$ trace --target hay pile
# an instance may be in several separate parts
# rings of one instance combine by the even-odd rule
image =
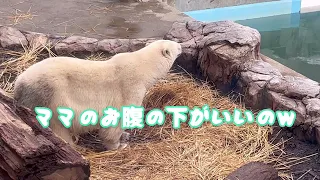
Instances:
[[[47,57],[57,56],[50,50],[50,48],[46,46],[36,46],[24,47],[23,45],[23,51],[16,51],[5,49],[0,48],[0,87],[6,91],[7,93],[12,94],[13,90],[13,85],[17,76],[22,73],[22,72],[33,64]],[[43,53],[45,51],[48,53]]]
[[[146,125],[144,129],[131,131],[132,137],[130,148],[120,151],[95,153],[93,152],[83,152],[84,156],[91,161],[92,179],[164,179],[168,180],[173,179],[222,179],[240,166],[252,161],[261,161],[269,163],[277,164],[278,160],[273,157],[272,153],[278,150],[278,146],[272,145],[268,140],[268,135],[271,131],[270,127],[260,127],[255,124],[249,124],[239,127],[232,125],[223,125],[219,127],[214,127],[208,122],[198,129],[192,129],[184,122],[179,130],[173,130],[171,123],[171,116],[166,115],[166,122],[164,126],[160,126],[150,127]],[[148,92],[143,103],[146,109],[155,108],[162,108],[169,105],[174,106],[188,106],[191,108],[208,104],[212,108],[233,112],[234,108],[244,109],[232,101],[228,98],[220,96],[217,91],[212,90],[207,84],[198,85],[193,79],[177,74],[169,74],[168,77],[161,81]]]
[[[272,145],[268,140],[268,136],[271,130],[270,127],[260,127],[255,124],[246,124],[240,127],[225,124],[219,127],[215,127],[208,123],[203,125],[198,129],[193,129],[183,123],[180,130],[173,130],[171,123],[171,116],[166,114],[166,122],[164,126],[148,127],[147,124],[143,130],[133,130],[130,132],[132,136],[130,147],[120,151],[100,152],[100,153],[87,149],[79,148],[79,150],[91,163],[91,179],[164,179],[168,180],[175,179],[222,179],[227,176],[230,172],[247,163],[253,161],[261,161],[274,164],[282,172],[290,167],[284,160],[281,152],[276,156],[272,154],[280,150],[278,145]],[[243,107],[235,103],[229,98],[220,96],[218,92],[211,89],[210,86],[204,83],[199,85],[193,79],[177,74],[169,74],[166,78],[162,80],[148,92],[143,103],[146,109],[155,108],[162,108],[169,105],[174,106],[188,106],[192,109],[195,105],[200,107],[207,104],[212,108],[233,112],[234,108],[244,109]],[[27,49],[23,52],[2,51],[2,55],[0,58],[1,65],[0,86],[10,94],[12,91],[14,78],[30,65],[47,56],[52,56],[51,51],[48,55],[41,56],[36,49]],[[286,174],[280,174],[284,177]],[[92,56],[88,59],[92,60]]]

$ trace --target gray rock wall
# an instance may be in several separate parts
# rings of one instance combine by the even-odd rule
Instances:
[[[203,23],[195,21],[188,21],[190,22],[175,23],[165,38],[180,42],[184,48],[184,57],[179,62],[182,66],[190,71],[195,71],[200,70],[204,78],[209,80],[221,89],[237,91],[244,95],[243,99],[248,107],[259,110],[268,109],[285,111],[294,110],[297,116],[294,126],[290,129],[302,140],[320,143],[320,84],[310,79],[296,76],[282,74],[279,70],[261,59],[260,54],[260,43],[261,37],[257,30],[229,21],[210,23]]]

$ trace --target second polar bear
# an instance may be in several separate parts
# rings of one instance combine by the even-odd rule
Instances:
[[[102,128],[98,123],[93,126],[81,126],[79,122],[79,116],[85,109],[93,109],[97,111],[100,119],[103,113],[103,109],[109,106],[116,108],[120,110],[123,106],[131,106],[129,105],[141,106],[144,97],[147,90],[155,84],[157,80],[164,77],[170,70],[174,62],[182,52],[181,44],[168,40],[158,40],[137,51],[117,54],[107,61],[92,61],[69,57],[54,57],[43,60],[31,66],[18,76],[14,88],[14,98],[22,105],[34,110],[35,107],[46,107],[52,110],[53,115],[50,121],[50,127],[52,131],[74,147],[72,136],[76,136],[99,128],[99,135],[103,140],[105,147],[109,150],[114,150],[127,147],[128,143],[121,143],[122,136],[126,135],[120,124],[116,127]],[[74,110],[75,115],[70,128],[65,128],[58,119],[57,107],[67,107]]]

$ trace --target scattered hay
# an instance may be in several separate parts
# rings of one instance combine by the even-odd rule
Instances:
[[[119,151],[113,151],[97,153],[90,149],[82,148],[77,149],[90,161],[91,167],[91,179],[164,179],[168,180],[173,179],[222,179],[227,176],[230,172],[247,163],[254,161],[260,161],[272,164],[280,171],[280,175],[285,179],[291,179],[287,174],[287,170],[293,165],[305,160],[309,157],[289,160],[288,155],[284,156],[280,144],[273,145],[268,139],[271,129],[270,127],[260,127],[255,124],[249,124],[239,127],[232,125],[223,125],[219,127],[213,127],[210,123],[206,123],[197,129],[190,128],[186,123],[182,123],[181,129],[173,130],[171,123],[172,117],[166,113],[166,121],[165,125],[152,127],[145,126],[142,130],[131,130],[132,138],[129,148]],[[216,108],[220,110],[228,110],[231,112],[236,108],[244,110],[244,107],[232,101],[230,98],[221,96],[206,83],[197,84],[193,79],[177,74],[170,74],[148,92],[144,100],[143,104],[146,109],[158,108],[162,109],[166,106],[188,106],[190,107],[208,105],[212,108]],[[24,48],[24,52],[17,52],[4,50],[0,50],[1,58],[5,60],[0,64],[1,75],[0,76],[0,87],[11,94],[15,77],[31,65],[44,57],[55,55],[46,46],[37,48]],[[86,57],[89,60],[104,60],[107,58],[101,54]],[[39,53],[45,49],[50,53],[46,54]]]
[[[105,152],[97,153],[90,151],[82,151],[83,155],[90,160],[91,164],[92,179],[223,179],[231,172],[241,166],[249,162],[256,161],[260,161],[276,165],[278,169],[285,170],[284,165],[289,165],[282,158],[273,156],[273,153],[280,150],[278,145],[273,145],[269,142],[268,137],[271,131],[271,127],[260,127],[254,124],[249,124],[239,127],[232,125],[223,125],[219,127],[214,127],[208,123],[197,129],[193,129],[189,127],[184,122],[181,126],[181,129],[174,130],[171,124],[171,116],[167,116],[165,126],[158,126],[152,127],[146,126],[141,130],[133,130],[130,148],[120,151]],[[167,78],[161,81],[148,92],[143,103],[146,109],[155,108],[163,108],[168,105],[173,106],[188,106],[192,109],[195,105],[200,107],[207,104],[212,108],[232,111],[236,108],[244,109],[243,107],[233,102],[228,98],[220,96],[218,92],[211,90],[209,85],[205,84],[198,85],[193,79],[176,74],[169,74]],[[286,176],[285,171],[281,171],[284,178]]]
[[[14,82],[16,77],[33,64],[46,57],[55,56],[56,56],[50,49],[48,44],[44,44],[44,45],[23,47],[23,51],[14,51],[0,48],[0,87],[10,94],[12,94]],[[43,52],[48,52],[46,53]]]
[[[31,45],[27,47],[23,46],[23,51],[16,51],[5,49],[0,48],[0,88],[5,90],[11,96],[13,91],[13,87],[16,77],[20,74],[33,64],[45,58],[50,57],[55,57],[56,55],[51,50],[53,45],[47,44],[43,44],[39,45],[35,46]],[[102,61],[110,58],[110,57],[101,53],[93,54],[84,59],[95,61]]]
[[[91,15],[100,14],[106,14],[111,12],[115,12],[112,9],[112,7],[113,5],[103,7],[99,7],[95,5],[92,5],[92,4],[85,10],[89,11],[90,16]]]
[[[110,56],[108,56],[101,52],[102,53],[97,53],[91,54],[91,55],[86,57],[85,59],[87,60],[96,61],[104,61],[110,59]]]
[[[12,24],[9,24],[13,26],[19,24],[20,24],[21,21],[28,20],[32,20],[33,18],[34,17],[38,15],[34,15],[30,12],[31,8],[31,6],[27,12],[25,12],[25,13],[18,9],[15,10],[15,14],[12,16],[8,16],[7,18],[12,20]]]

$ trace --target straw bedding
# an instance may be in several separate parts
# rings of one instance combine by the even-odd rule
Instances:
[[[91,141],[87,141],[88,145],[77,148],[91,163],[91,179],[164,179],[168,180],[175,179],[222,179],[235,169],[249,162],[256,161],[260,161],[272,164],[283,172],[286,168],[285,167],[284,159],[280,157],[279,152],[275,157],[274,152],[281,150],[278,145],[272,145],[268,139],[269,134],[271,131],[271,127],[260,127],[255,124],[246,124],[240,127],[225,124],[221,126],[217,127],[212,126],[209,122],[205,123],[198,129],[192,129],[186,123],[182,123],[181,128],[177,130],[172,129],[172,117],[166,113],[166,120],[165,125],[150,127],[146,125],[142,130],[131,130],[130,147],[123,150],[115,151],[97,151],[89,147],[93,147],[95,142]],[[201,107],[206,104],[221,111],[226,110],[233,112],[234,108],[245,109],[244,107],[236,103],[230,98],[222,96],[215,90],[206,83],[198,83],[192,78],[178,74],[169,73],[167,77],[163,79],[147,92],[143,104],[146,109],[160,108],[162,109],[166,106],[187,106],[191,109],[196,106]],[[32,48],[31,50],[25,49],[25,52],[14,52],[1,50],[1,65],[0,84],[1,88],[6,90],[9,94],[12,93],[13,83],[16,76],[32,64],[43,58],[40,53],[44,49],[38,49]],[[92,135],[89,136],[97,142],[100,142]]]
[[[271,131],[271,127],[260,127],[255,124],[246,124],[240,127],[225,124],[218,127],[213,126],[209,122],[205,123],[198,129],[194,129],[188,126],[188,122],[182,123],[181,128],[176,130],[172,128],[172,116],[166,113],[166,119],[165,125],[152,127],[145,125],[144,129],[127,131],[132,135],[130,143],[130,147],[124,150],[109,152],[102,152],[98,153],[88,150],[82,150],[83,155],[91,161],[92,179],[199,179],[223,179],[231,172],[241,166],[249,162],[256,161],[260,161],[276,165],[278,160],[271,154],[279,150],[277,146],[271,144],[268,140],[268,136]],[[162,109],[166,106],[187,106],[191,109],[196,106],[201,107],[206,104],[221,111],[226,110],[233,112],[234,108],[244,109],[243,107],[235,103],[229,98],[221,96],[206,83],[199,84],[190,78],[180,74],[168,74],[168,76],[153,87],[146,95],[143,104],[146,109],[160,108]]]

